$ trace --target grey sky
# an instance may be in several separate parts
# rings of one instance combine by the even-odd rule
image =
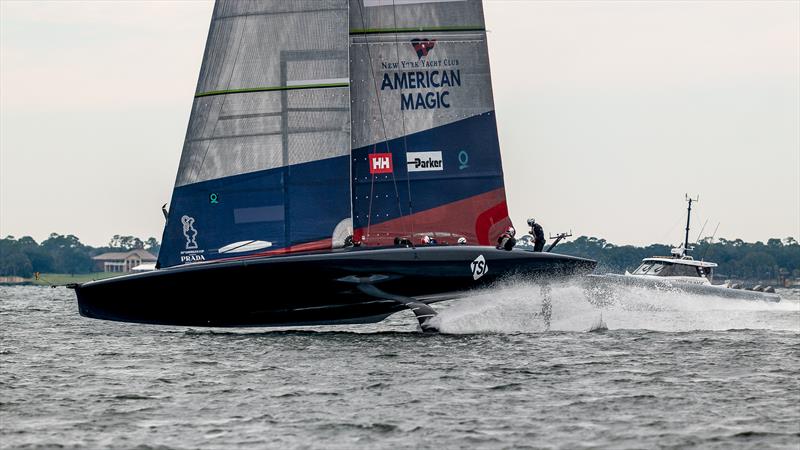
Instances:
[[[488,1],[485,6],[499,132],[512,219],[520,229],[532,214],[551,232],[572,229],[576,234],[595,235],[617,243],[679,242],[682,238],[685,192],[700,194],[692,239],[707,218],[706,235],[721,221],[718,236],[755,240],[800,235],[800,2],[576,2]],[[163,221],[159,206],[170,198],[211,14],[212,2],[1,2],[0,7],[0,234],[44,238],[52,231],[75,234],[91,245],[104,244],[114,233],[161,237]]]

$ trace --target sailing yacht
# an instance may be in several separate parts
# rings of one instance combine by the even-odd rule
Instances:
[[[480,0],[309,0],[281,1],[219,0],[215,4],[185,140],[163,234],[156,271],[75,285],[82,316],[131,322],[201,326],[271,326],[376,322],[404,308],[412,308],[424,329],[435,312],[428,305],[511,276],[548,277],[584,274],[593,270],[595,261],[557,254],[495,249],[494,242],[510,225],[497,132],[482,4]]]

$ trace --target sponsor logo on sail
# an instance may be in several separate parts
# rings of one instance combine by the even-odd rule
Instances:
[[[419,59],[420,59],[424,56],[427,56],[430,51],[434,48],[436,40],[422,39],[415,38],[411,40],[411,43]]]
[[[399,106],[402,111],[426,110],[444,108],[450,108],[454,99],[450,96],[452,90],[457,90],[462,87],[461,70],[461,61],[455,57],[436,58],[431,55],[432,50],[437,44],[436,40],[424,38],[415,38],[410,41],[418,59],[414,62],[413,57],[394,61],[382,61],[380,67],[383,72],[380,87],[381,91],[399,91]]]
[[[198,232],[194,227],[195,219],[187,215],[183,215],[181,220],[183,227],[183,235],[185,236],[186,240],[185,248],[188,250],[197,249],[198,247],[196,239]]]
[[[459,168],[459,170],[463,170],[469,167],[468,163],[469,161],[469,154],[465,150],[461,150],[458,154]]]
[[[205,261],[205,257],[203,256],[204,250],[198,250],[198,245],[196,240],[198,233],[194,226],[195,222],[194,218],[187,215],[182,216],[181,221],[183,228],[183,234],[186,240],[185,247],[186,251],[181,251],[181,257],[180,255],[181,262]]]
[[[400,90],[400,104],[401,110],[451,108],[449,96],[451,91],[443,88],[461,87],[462,83],[460,69],[454,68],[442,69],[410,71],[402,71],[384,74],[381,84],[381,90]],[[401,92],[404,90],[423,90],[420,92]]]
[[[431,152],[407,152],[407,168],[408,172],[435,171],[443,171],[443,160],[441,151],[435,151]]]
[[[488,265],[483,255],[479,255],[470,265],[472,272],[474,281],[480,278],[488,272]]]
[[[182,263],[190,262],[205,261],[205,258],[203,254],[203,250],[199,250],[191,252],[182,252],[180,257]]]
[[[391,153],[374,153],[369,155],[368,159],[369,165],[370,174],[376,174],[391,173],[393,172],[392,155]]]

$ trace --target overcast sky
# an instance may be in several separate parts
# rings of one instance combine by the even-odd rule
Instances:
[[[692,240],[708,218],[705,236],[720,222],[718,236],[754,240],[800,235],[800,1],[633,2],[486,1],[485,10],[499,133],[512,219],[521,230],[528,215],[537,217],[548,233],[571,230],[577,235],[599,236],[618,244],[679,243],[685,221],[684,193],[700,194]],[[0,235],[30,235],[39,241],[52,232],[77,234],[87,244],[104,245],[114,233],[160,238],[164,221],[159,207],[170,199],[213,6],[212,2],[1,2],[0,7]]]

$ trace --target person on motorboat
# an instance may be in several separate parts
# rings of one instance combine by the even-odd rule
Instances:
[[[536,222],[534,218],[530,218],[527,222],[531,228],[530,233],[534,238],[534,252],[542,252],[546,241],[544,235],[543,229],[541,225]]]
[[[467,244],[467,240],[466,238],[462,236],[463,237],[459,237],[457,241],[458,245],[465,245]]]
[[[433,237],[427,235],[423,237],[423,241],[424,245],[436,245],[438,244],[437,240]]]
[[[504,233],[499,236],[498,241],[496,248],[499,249],[503,249],[508,251],[512,250],[516,243],[515,234],[515,229],[511,226],[509,226]]]

